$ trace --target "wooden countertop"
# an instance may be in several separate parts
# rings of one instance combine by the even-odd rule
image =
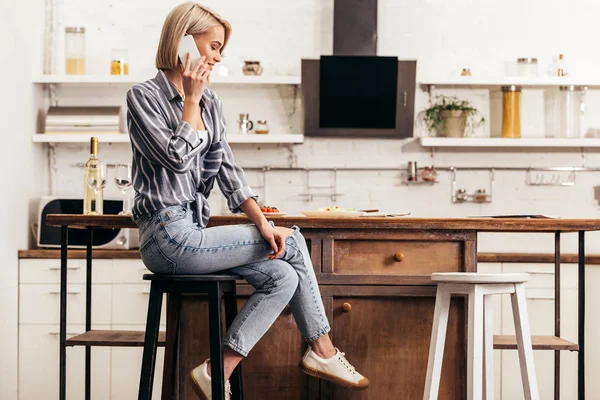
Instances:
[[[554,263],[554,255],[549,253],[496,253],[486,252],[478,254],[478,262],[489,263],[497,262],[510,263]],[[128,250],[116,250],[94,249],[93,254],[93,259],[140,259],[140,255],[138,249]],[[60,259],[60,250],[54,249],[31,249],[29,250],[19,250],[18,255],[20,259]],[[579,261],[577,254],[561,254],[561,263],[575,264]],[[69,250],[68,255],[70,259],[86,259],[86,254],[85,250],[75,249],[77,250]],[[595,254],[591,255],[586,255],[585,259],[587,265],[600,265],[600,254]]]
[[[490,232],[567,232],[600,230],[600,219],[531,219],[509,218],[414,218],[400,217],[388,218],[370,217],[348,218],[311,218],[299,216],[268,217],[268,219],[283,225],[296,225],[301,228],[324,229],[392,229],[415,230],[440,230]],[[111,228],[134,228],[137,226],[129,216],[107,215],[96,216],[92,215],[60,214],[49,214],[47,218],[47,224],[53,226],[67,225],[73,228],[98,227]],[[244,216],[215,216],[210,218],[209,226],[246,223],[250,220]]]

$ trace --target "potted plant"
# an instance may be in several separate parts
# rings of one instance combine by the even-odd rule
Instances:
[[[477,109],[467,100],[461,100],[455,97],[441,95],[436,97],[435,103],[420,113],[420,116],[423,120],[429,132],[435,132],[438,136],[455,137],[463,137],[473,132],[475,128],[486,122]]]

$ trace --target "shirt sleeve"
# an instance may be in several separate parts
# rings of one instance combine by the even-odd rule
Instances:
[[[217,117],[219,121],[220,130],[219,135],[222,144],[223,154],[223,158],[221,166],[217,175],[217,181],[222,192],[227,200],[228,206],[231,212],[235,213],[243,211],[239,208],[247,199],[252,198],[257,201],[258,197],[249,186],[246,180],[243,170],[236,165],[231,149],[226,139],[226,127],[224,115],[222,109],[222,103],[217,99]]]
[[[185,121],[180,121],[175,130],[168,127],[164,109],[146,88],[134,87],[127,92],[127,118],[130,135],[133,146],[152,162],[157,164],[176,173],[186,173],[193,165],[193,158],[202,151],[204,141],[198,131],[194,129]]]

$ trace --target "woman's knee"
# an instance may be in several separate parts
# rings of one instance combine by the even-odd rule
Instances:
[[[277,278],[275,284],[282,290],[291,292],[292,294],[295,293],[297,287],[299,282],[299,278],[297,273],[295,269],[289,264],[286,262],[281,264],[277,272]]]

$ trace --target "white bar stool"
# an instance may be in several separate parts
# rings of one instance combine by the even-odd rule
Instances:
[[[532,346],[526,304],[524,284],[528,279],[527,273],[434,273],[431,280],[438,283],[424,395],[424,400],[433,400],[438,398],[440,379],[451,295],[455,294],[468,296],[468,344],[467,367],[467,400],[492,400],[494,395],[493,383],[494,379],[493,368],[493,306],[491,294],[511,294],[511,299],[525,400],[539,400],[539,396],[534,364]]]

